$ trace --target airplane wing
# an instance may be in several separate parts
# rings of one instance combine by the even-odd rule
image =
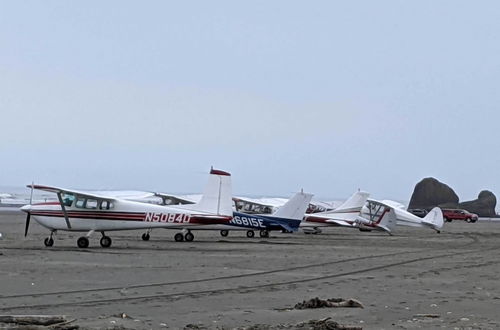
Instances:
[[[110,201],[114,201],[118,200],[118,199],[114,197],[101,195],[92,193],[93,192],[87,192],[75,190],[56,187],[51,186],[37,185],[30,185],[32,184],[26,186],[29,188],[31,188],[35,189],[54,193],[59,194],[63,193],[67,194],[71,194],[81,196],[88,198],[93,198]]]

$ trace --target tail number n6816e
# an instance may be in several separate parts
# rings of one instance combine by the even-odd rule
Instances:
[[[147,222],[152,222],[173,223],[188,223],[190,220],[190,215],[188,214],[163,213],[162,213],[148,212],[145,217],[144,221]]]
[[[240,216],[234,216],[230,223],[238,225],[248,226],[255,227],[265,228],[265,226],[262,219]]]

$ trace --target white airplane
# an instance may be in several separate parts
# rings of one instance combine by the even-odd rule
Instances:
[[[388,200],[378,201],[370,199],[367,204],[362,210],[361,217],[365,218],[371,216],[372,214],[379,215],[381,210],[370,209],[372,204],[378,204],[393,209],[395,213],[397,221],[397,225],[414,227],[429,228],[434,230],[439,233],[442,228],[444,223],[443,216],[441,209],[438,207],[433,208],[423,219],[405,210],[405,206],[403,204],[393,201]]]
[[[208,183],[200,201],[196,204],[167,206],[144,203],[80,191],[40,185],[27,185],[33,189],[43,190],[57,194],[58,202],[43,203],[25,206],[20,209],[27,213],[25,232],[27,236],[31,215],[40,224],[50,230],[50,236],[45,239],[44,244],[51,247],[54,243],[53,235],[57,230],[83,232],[88,233],[77,239],[77,246],[81,248],[89,247],[89,237],[95,232],[100,232],[102,236],[100,243],[102,247],[110,247],[112,242],[110,237],[104,234],[109,231],[163,228],[183,229],[183,233],[177,233],[174,237],[175,241],[192,241],[194,237],[189,228],[218,224],[228,224],[232,219],[232,187],[230,174],[226,172],[212,169],[210,173]]]
[[[376,230],[391,233],[396,224],[396,219],[394,210],[381,204],[373,205],[372,212],[366,217],[360,217],[361,211],[367,201],[369,194],[370,193],[359,191],[355,193],[339,207],[331,211],[309,214],[305,215],[301,227],[305,233],[312,233],[316,234],[322,232],[321,228],[328,227],[346,227],[359,229],[361,231],[369,231]]]

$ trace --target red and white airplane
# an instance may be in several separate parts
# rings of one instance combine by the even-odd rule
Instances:
[[[404,226],[426,228],[434,230],[439,234],[444,224],[443,215],[441,209],[438,207],[433,208],[423,219],[407,211],[404,205],[395,201],[387,200],[378,201],[369,199],[366,206],[361,210],[361,217],[380,216],[380,209],[375,209],[372,205],[381,205],[385,208],[390,208],[394,210],[396,217],[398,226]]]
[[[336,209],[329,211],[310,214],[305,215],[301,227],[305,233],[312,233],[316,234],[321,232],[321,228],[328,227],[346,227],[359,229],[361,231],[369,231],[376,230],[391,233],[396,224],[396,217],[394,209],[379,203],[371,202],[368,209],[370,212],[363,217],[360,216],[362,210],[366,203],[369,196],[367,192],[358,191],[352,195],[349,199]]]
[[[50,230],[50,236],[45,239],[44,244],[51,247],[54,243],[53,234],[59,230],[65,231],[86,232],[85,236],[78,238],[77,246],[81,248],[89,247],[89,237],[95,232],[101,232],[100,246],[105,247],[111,246],[112,239],[104,233],[111,231],[162,228],[182,229],[184,231],[177,233],[174,237],[175,241],[192,241],[195,237],[188,228],[207,225],[226,224],[230,222],[233,216],[232,203],[232,187],[230,174],[226,172],[212,169],[210,173],[208,183],[200,201],[194,204],[169,206],[149,204],[74,190],[33,184],[26,186],[34,189],[43,190],[57,194],[58,202],[43,203],[25,206],[20,209],[27,213],[25,232],[27,236],[31,215],[40,224]]]

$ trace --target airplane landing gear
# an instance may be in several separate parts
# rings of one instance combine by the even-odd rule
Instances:
[[[52,237],[47,237],[46,239],[45,237],[44,244],[46,247],[50,247],[53,246],[54,242],[54,241]]]
[[[181,233],[176,233],[174,236],[174,240],[177,242],[182,242],[184,239],[184,235]]]
[[[89,245],[89,239],[87,237],[83,236],[79,238],[78,238],[77,242],[77,246],[80,248],[87,248]]]
[[[221,230],[220,233],[221,236],[226,237],[228,236],[229,231],[227,230]]]
[[[51,231],[50,236],[46,238],[45,237],[44,244],[46,247],[50,247],[53,246],[54,242],[53,237],[53,235],[55,231]]]
[[[269,232],[266,230],[260,230],[259,235],[261,236],[259,237],[265,238],[269,237]]]
[[[194,236],[191,232],[187,232],[184,236],[185,241],[186,241],[190,242],[194,240]]]
[[[147,241],[150,239],[150,235],[147,231],[146,233],[143,233],[142,236],[142,240]]]
[[[246,233],[246,236],[249,238],[253,238],[255,235],[254,231],[250,230],[249,229]]]
[[[111,238],[105,235],[103,231],[102,234],[103,235],[100,240],[100,244],[103,248],[107,248],[111,246],[112,242]]]

